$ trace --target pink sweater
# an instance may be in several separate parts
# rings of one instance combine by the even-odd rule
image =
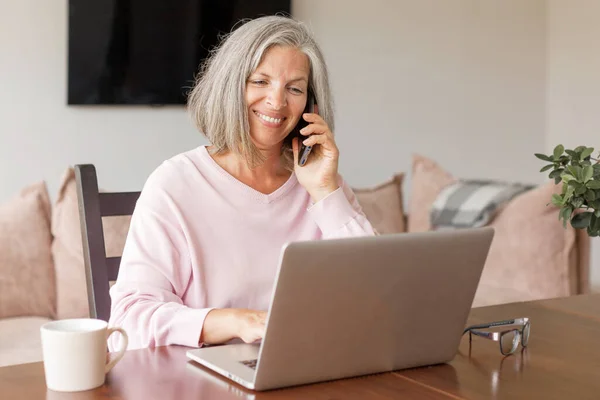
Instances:
[[[117,281],[110,291],[112,302],[110,325],[123,327],[129,335],[129,349],[174,344],[197,347],[205,317],[212,308],[241,308],[268,310],[281,248],[286,242],[367,235],[375,234],[351,190],[343,180],[339,189],[315,204],[293,174],[286,183],[271,194],[263,194],[242,183],[229,174],[214,161],[205,147],[202,146],[166,161],[152,173],[145,185],[132,218]],[[119,347],[120,335],[112,335],[109,341],[111,352]]]

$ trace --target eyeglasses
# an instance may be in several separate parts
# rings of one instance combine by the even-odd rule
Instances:
[[[475,325],[468,327],[463,331],[463,335],[469,331],[469,341],[471,345],[472,335],[483,337],[495,341],[499,342],[500,350],[503,355],[509,355],[515,352],[520,342],[523,348],[527,347],[530,334],[530,322],[529,318],[525,317],[516,319],[500,321],[483,324]],[[513,325],[522,326],[519,328],[505,330],[498,332],[488,332],[482,331],[479,329],[486,329],[501,326],[511,326]]]

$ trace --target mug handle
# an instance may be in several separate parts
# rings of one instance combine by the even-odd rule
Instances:
[[[112,334],[116,332],[120,333],[123,337],[122,347],[118,350],[117,354],[112,357],[111,361],[106,364],[105,369],[105,373],[108,373],[124,355],[125,352],[128,346],[128,337],[126,333],[122,328],[117,327],[115,328],[107,328],[107,339]]]

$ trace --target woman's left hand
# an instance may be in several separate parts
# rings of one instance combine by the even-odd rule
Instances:
[[[304,145],[313,147],[305,166],[298,166],[299,149],[301,144],[297,138],[293,138],[294,171],[299,182],[309,193],[315,203],[339,188],[339,185],[337,180],[338,172],[339,151],[334,140],[333,134],[324,120],[317,113],[305,113],[302,117],[310,124],[299,132],[304,136]]]

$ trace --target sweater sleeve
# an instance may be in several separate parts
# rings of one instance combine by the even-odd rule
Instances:
[[[339,179],[340,187],[335,191],[311,206],[308,211],[321,230],[324,239],[340,238],[378,235],[377,231],[373,228],[363,212],[361,207],[355,195],[352,190],[340,176]]]
[[[109,325],[122,327],[128,334],[130,349],[174,344],[195,347],[199,347],[199,340],[205,317],[211,309],[193,309],[183,304],[182,297],[188,285],[192,275],[189,251],[176,206],[169,195],[160,187],[160,183],[153,182],[149,179],[135,208],[122,257],[118,277],[110,292],[112,302]],[[109,338],[109,350],[114,351],[120,347],[121,335],[115,334]]]

